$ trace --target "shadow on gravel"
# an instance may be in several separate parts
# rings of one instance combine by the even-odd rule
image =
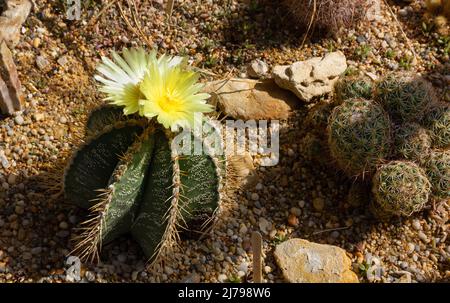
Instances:
[[[224,30],[224,36],[226,43],[233,46],[231,49],[257,49],[258,51],[275,47],[300,46],[305,30],[295,25],[294,22],[286,22],[290,17],[287,10],[279,1],[261,0],[246,1],[246,9],[241,9],[234,15],[229,9],[225,8],[230,16],[228,25]]]

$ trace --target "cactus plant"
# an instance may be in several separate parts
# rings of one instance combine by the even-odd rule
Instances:
[[[425,116],[423,120],[424,125],[429,129],[431,135],[433,147],[438,148],[446,148],[450,147],[450,106],[446,104],[433,107]]]
[[[439,199],[450,199],[450,150],[441,151],[437,150],[432,152],[431,152],[430,156],[425,165],[427,175],[431,183],[432,187],[432,192],[435,197]]]
[[[408,216],[423,209],[427,202],[431,193],[431,185],[424,171],[416,164],[412,162],[402,161],[393,161],[380,167],[374,176],[372,182],[372,191],[377,205],[385,212],[395,215],[401,215]]]
[[[152,258],[175,241],[177,236],[177,225],[189,229],[202,229],[213,217],[214,212],[219,208],[221,192],[224,187],[224,159],[207,154],[197,155],[178,155],[176,147],[171,143],[175,135],[151,123],[147,124],[130,119],[104,128],[97,136],[89,140],[73,157],[66,171],[64,182],[66,198],[81,207],[90,209],[93,215],[84,225],[84,232],[79,236],[76,251],[82,258],[98,258],[98,252],[102,244],[107,243],[128,232],[139,242],[146,256]],[[109,109],[105,107],[94,114],[109,116]]]
[[[365,78],[359,77],[348,77],[341,79],[336,83],[335,88],[336,101],[340,104],[344,101],[348,99],[355,98],[362,98],[368,100],[372,98],[372,84],[370,80]]]
[[[411,122],[420,120],[423,114],[429,106],[435,102],[436,98],[431,84],[422,77],[395,75],[396,74],[388,76],[377,84],[375,90],[375,99],[382,104],[393,119],[400,122]]]
[[[209,122],[201,117],[203,113],[212,111],[213,107],[205,102],[209,95],[200,92],[202,85],[197,82],[199,76],[187,67],[183,58],[166,56],[156,57],[156,52],[147,53],[142,49],[124,50],[122,58],[113,51],[113,60],[102,58],[103,63],[96,69],[101,73],[94,78],[104,84],[99,89],[108,95],[105,100],[120,108],[104,106],[92,112],[86,124],[86,143],[73,155],[65,173],[64,182],[64,191],[66,198],[75,204],[91,211],[91,218],[83,224],[82,233],[78,236],[75,251],[81,258],[93,260],[98,259],[101,245],[129,232],[141,246],[146,256],[156,262],[159,255],[165,255],[179,236],[178,227],[191,231],[202,232],[208,227],[220,205],[224,185],[226,166],[220,135],[211,128],[205,139],[211,139],[211,134],[219,136],[218,140],[208,141],[190,130],[199,122],[204,124]],[[203,152],[199,154],[197,146],[201,146]]]
[[[369,0],[318,0],[314,1],[308,0],[283,0],[284,4],[300,26],[307,28],[310,24],[314,24],[318,30],[336,34],[341,28],[346,27],[346,28],[354,26],[365,17],[366,11],[369,6]]]
[[[102,131],[104,128],[114,124],[116,122],[120,121],[124,121],[128,119],[123,113],[123,109],[122,108],[109,105],[103,105],[94,109],[90,114],[86,123],[86,136],[93,136],[100,131]],[[139,117],[134,117],[135,119],[139,119]]]
[[[328,128],[328,140],[331,153],[337,164],[348,176],[361,176],[368,173],[372,173],[381,159],[389,154],[391,141],[390,124],[388,116],[381,106],[374,102],[362,99],[350,99],[335,108],[330,116]]]
[[[395,133],[395,143],[396,155],[402,158],[415,161],[421,164],[426,158],[430,152],[431,144],[431,139],[426,130],[417,123],[406,123],[396,128]]]

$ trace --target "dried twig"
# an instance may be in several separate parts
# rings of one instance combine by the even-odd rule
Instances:
[[[260,233],[258,232],[253,232],[252,235],[251,239],[253,254],[253,279],[254,283],[262,283],[262,237]]]
[[[319,231],[314,232],[312,235],[317,235],[322,233],[334,231],[343,230],[350,228],[350,227],[345,226],[347,227],[332,228]]]
[[[97,21],[106,10],[107,10],[119,0],[112,0],[108,2],[107,2],[99,12],[90,19],[87,25],[90,26],[96,23]]]
[[[172,15],[175,0],[168,0],[166,8],[166,13],[169,17],[169,19]]]
[[[137,36],[141,38],[147,45],[150,49],[154,47],[153,46],[151,42],[148,38],[143,32],[139,22],[138,23],[137,18],[136,16],[131,9],[131,6],[129,0],[127,0],[132,17],[135,24],[136,28],[132,26],[127,16],[125,15],[121,2],[117,2],[117,5],[119,9],[122,18],[125,22],[130,30]],[[133,0],[133,4],[136,10],[135,2]]]
[[[390,13],[401,32],[407,44],[413,55],[413,64],[414,66],[417,60],[417,55],[414,49],[410,40],[407,36],[402,27],[395,14],[392,10],[392,9],[389,5],[386,0],[383,0],[384,3],[388,9],[389,13]]]
[[[306,32],[304,36],[301,44],[300,49],[302,49],[310,31],[312,24],[313,26],[315,16],[317,11],[317,4],[316,0],[314,0],[313,5],[313,10],[310,21],[308,25],[307,31]]]

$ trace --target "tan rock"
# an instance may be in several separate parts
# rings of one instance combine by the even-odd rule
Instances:
[[[338,51],[336,52],[329,53],[322,57],[315,57],[305,61],[296,62],[291,65],[275,66],[273,70],[273,74],[275,81],[280,87],[291,91],[297,95],[302,100],[306,102],[311,102],[313,98],[318,97],[331,92],[339,76],[346,70],[347,66],[345,55],[342,52]]]
[[[220,80],[209,83],[205,86],[204,91],[212,95],[210,102],[217,105],[220,110],[227,115],[236,119],[249,120],[287,119],[291,111],[299,105],[298,99],[291,93],[279,88],[272,80],[265,80],[261,81],[246,79],[231,79],[229,80]]]
[[[0,17],[0,43],[3,39],[7,43],[10,48],[14,48],[20,40],[20,33],[21,27],[28,15],[32,7],[32,3],[28,0],[6,0],[6,9]]]
[[[352,262],[344,250],[336,246],[313,243],[302,239],[292,239],[277,245],[275,252],[275,259],[282,271],[286,281],[294,283],[359,283],[358,277],[354,272],[350,270]]]
[[[13,60],[11,52],[4,41],[0,45],[0,110],[4,113],[10,115],[17,111],[22,110],[22,106],[21,85],[18,76],[16,67]]]

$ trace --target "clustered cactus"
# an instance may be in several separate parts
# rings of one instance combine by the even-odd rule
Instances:
[[[415,212],[422,210],[425,205],[428,201],[431,186],[424,172],[419,166],[412,162],[402,161],[392,161],[387,164],[380,167],[373,178],[373,183],[372,190],[375,200],[375,204],[380,206],[383,211],[388,213],[408,216]]]
[[[400,158],[411,160],[419,163],[423,163],[424,155],[428,155],[430,153],[431,145],[431,139],[428,131],[417,123],[406,123],[396,128],[395,133],[394,147],[396,155]]]
[[[372,98],[372,83],[369,79],[365,78],[357,77],[346,77],[341,79],[336,83],[335,88],[336,100],[335,100],[337,104],[341,104],[345,100],[353,98],[361,98],[369,100]]]
[[[390,75],[378,83],[375,92],[375,98],[389,113],[393,119],[402,122],[416,121],[420,120],[421,116],[430,104],[430,100],[435,100],[434,91],[430,83],[420,77],[402,76],[396,74]]]
[[[450,121],[450,106],[447,104],[439,106],[433,108],[424,119],[423,123],[429,130],[431,138],[435,147],[440,148],[450,148],[450,127],[449,129]]]
[[[311,148],[309,154],[329,149],[335,166],[353,180],[348,197],[350,205],[358,204],[356,200],[369,204],[369,208],[376,217],[383,219],[395,216],[408,216],[425,208],[429,201],[437,202],[450,199],[450,152],[449,148],[450,112],[448,104],[439,103],[432,87],[425,79],[417,76],[408,76],[393,74],[385,77],[375,84],[364,78],[343,78],[336,84],[334,102],[324,110],[322,106],[313,109],[304,121],[309,132],[301,143],[300,148],[308,155],[307,149]],[[318,116],[322,122],[328,114],[326,140],[312,140],[310,134],[315,138],[320,138],[317,133],[324,133],[323,123],[310,123]],[[317,155],[308,159],[313,160],[322,158]],[[313,111],[321,110],[322,116]]]
[[[87,122],[87,141],[73,156],[66,170],[64,181],[64,190],[66,198],[78,206],[91,211],[92,217],[83,224],[83,232],[79,235],[75,251],[81,257],[92,260],[98,259],[101,246],[126,233],[130,233],[141,246],[146,256],[153,260],[171,246],[178,238],[177,228],[180,227],[188,231],[201,232],[208,226],[219,208],[225,180],[226,163],[223,157],[206,152],[199,155],[179,155],[172,142],[176,134],[169,131],[157,124],[132,116],[125,116],[114,107],[106,106],[94,111]],[[193,135],[192,144],[197,140],[203,141]]]
[[[364,19],[370,3],[368,0],[310,0],[283,0],[284,4],[300,26],[307,28],[311,25],[319,31],[334,34],[344,27],[348,28],[353,27],[360,21]]]
[[[426,172],[431,183],[433,187],[432,188],[433,194],[437,197],[441,199],[450,199],[450,150],[447,150],[441,151],[433,151],[428,158],[426,165]]]
[[[389,152],[391,140],[391,127],[388,115],[380,105],[374,102],[363,99],[350,99],[334,109],[329,119],[328,128],[328,140],[332,156],[336,161],[338,166],[350,176],[356,176],[362,174],[369,174],[375,170],[379,161],[387,156]]]

